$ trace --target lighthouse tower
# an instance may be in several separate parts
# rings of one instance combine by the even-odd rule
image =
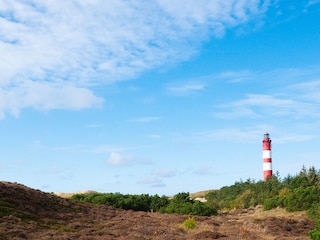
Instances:
[[[263,154],[263,170],[264,180],[265,182],[268,178],[272,177],[272,165],[271,148],[271,140],[267,131],[264,135],[264,138],[262,142]]]

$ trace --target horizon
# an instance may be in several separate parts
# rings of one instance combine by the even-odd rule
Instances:
[[[1,146],[0,174],[3,181],[16,182],[46,192],[77,192],[86,190],[135,194],[145,193],[171,196],[179,192],[196,192],[228,186],[242,179],[263,180],[262,142],[264,133],[268,130],[272,143],[272,171],[284,176],[298,173],[303,166],[319,168],[320,120],[320,31],[318,25],[320,18],[320,0],[286,1],[222,1],[180,1],[154,0],[147,3],[136,1],[112,1],[107,4],[101,0],[68,2],[27,0],[22,2],[14,0],[0,4],[0,109]]]

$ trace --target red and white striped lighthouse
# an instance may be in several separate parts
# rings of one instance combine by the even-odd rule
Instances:
[[[265,182],[268,178],[272,177],[272,165],[271,148],[271,140],[267,131],[264,135],[264,138],[262,142],[263,152],[263,170],[264,180]]]

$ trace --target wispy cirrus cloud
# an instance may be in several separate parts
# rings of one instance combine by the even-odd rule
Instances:
[[[164,187],[166,186],[165,181],[165,179],[174,177],[175,176],[176,176],[177,171],[176,169],[164,168],[160,168],[158,169],[154,169],[151,173],[151,174],[144,176],[138,179],[138,183],[140,184],[144,184],[149,185],[152,187]]]
[[[249,82],[260,81],[262,88],[272,79],[273,82],[277,81],[277,86],[272,88],[266,87],[266,90],[264,94],[259,94],[249,93],[238,99],[225,103],[216,106],[216,111],[212,114],[216,117],[225,119],[246,118],[261,118],[267,115],[275,117],[290,117],[294,119],[299,119],[307,116],[314,118],[319,116],[320,107],[318,103],[320,102],[319,91],[320,91],[319,66],[314,66],[302,69],[296,69],[292,68],[288,69],[277,69],[267,72],[250,72]],[[228,81],[230,74],[221,74],[218,76]],[[237,72],[232,72],[232,78],[237,78]],[[239,71],[239,76],[242,76],[242,71]]]
[[[129,120],[130,122],[145,123],[157,121],[161,119],[160,117],[154,116],[150,116],[146,117],[136,118]]]
[[[151,176],[146,176],[139,178],[137,182],[139,184],[155,185],[163,185],[163,183],[162,179],[157,177]]]
[[[238,118],[261,118],[267,115],[275,117],[290,117],[296,119],[303,118],[307,116],[312,117],[316,117],[320,116],[319,112],[320,108],[317,103],[313,102],[307,102],[300,98],[304,97],[302,96],[298,97],[290,95],[283,96],[271,95],[252,94],[248,94],[242,99],[225,104],[220,105],[219,108],[227,109],[224,111],[217,111],[213,114],[215,117],[227,119]],[[305,99],[307,96],[305,94]]]
[[[167,178],[175,176],[177,171],[175,170],[177,169],[163,168],[161,169],[156,169],[153,171],[153,175],[163,178]]]
[[[259,142],[261,139],[261,134],[266,131],[274,133],[272,135],[273,142],[280,144],[290,142],[302,142],[310,140],[315,138],[316,136],[313,132],[307,131],[298,131],[294,132],[289,129],[284,129],[279,127],[272,124],[254,124],[256,125],[240,128],[223,128],[204,131],[196,132],[191,136],[189,136],[192,140],[196,142],[217,141],[223,141],[235,143],[252,142]],[[204,167],[203,168],[199,168],[196,172],[206,171]],[[208,171],[211,169],[208,165]]]
[[[252,71],[248,70],[241,70],[239,71],[227,71],[219,73],[215,78],[219,79],[223,79],[228,81],[232,83],[242,82],[245,81],[250,80],[254,77],[254,73]]]
[[[90,87],[131,78],[144,71],[159,66],[186,60],[196,53],[202,42],[210,36],[222,37],[227,29],[247,23],[251,20],[262,17],[269,6],[269,1],[262,2],[258,1],[202,1],[190,0],[187,4],[183,1],[149,1],[145,3],[130,1],[109,1],[108,4],[101,0],[75,2],[69,1],[4,0],[0,6],[0,70],[1,74],[0,85],[0,117],[4,117],[9,113],[17,116],[21,109],[29,107],[40,109],[78,109],[103,105],[103,99],[95,94]],[[204,87],[196,84],[183,89],[174,89],[178,91],[199,91]],[[36,91],[26,85],[33,85],[46,91]],[[58,90],[62,90],[63,94],[59,94]]]
[[[88,149],[87,151],[90,152],[98,154],[110,153],[115,152],[121,152],[123,151],[133,149],[131,148],[119,145],[97,145],[99,146],[95,146]]]
[[[282,97],[278,97],[270,95],[258,94],[248,94],[245,98],[225,104],[219,106],[230,110],[226,112],[221,112],[215,113],[215,117],[216,116],[223,118],[246,117],[262,117],[267,111],[271,115],[282,115],[280,116],[289,115],[295,115],[296,117],[303,112],[305,112],[305,109],[308,108],[308,104],[302,103],[292,99]]]
[[[308,6],[309,6],[320,3],[320,0],[310,0],[308,4]]]
[[[205,84],[199,83],[184,83],[182,84],[171,84],[168,86],[167,87],[167,91],[172,94],[177,95],[188,95],[196,93],[204,90],[205,88]]]
[[[319,95],[320,89],[320,79],[318,79],[316,80],[308,81],[295,84],[291,85],[289,88],[290,91],[292,91],[292,94],[299,94],[300,98],[306,101],[310,101],[316,103],[316,104],[320,102],[320,93]]]
[[[125,165],[132,164],[134,159],[132,155],[126,155],[114,152],[111,152],[108,160],[107,161],[108,164],[110,165],[117,166],[121,166]]]
[[[130,154],[126,154],[117,152],[111,152],[107,161],[107,164],[111,166],[128,166],[134,164],[150,164],[152,163],[151,159],[138,157],[134,156]]]
[[[196,169],[195,169],[193,173],[199,175],[203,176],[204,175],[212,175],[213,173],[213,167],[210,165],[205,165],[201,166]]]
[[[203,131],[197,132],[192,136],[195,140],[208,141],[217,140],[221,141],[240,142],[246,141],[247,142],[253,142],[259,140],[260,134],[267,130],[265,129],[271,130],[273,129],[269,126],[257,126],[253,128],[238,129],[240,128],[223,128],[212,130]]]
[[[210,77],[216,80],[222,80],[229,83],[234,83],[236,84],[240,82],[242,83],[249,82],[257,82],[267,84],[270,82],[274,85],[275,82],[279,82],[278,86],[285,85],[293,85],[298,82],[312,81],[318,78],[320,71],[320,65],[313,65],[303,68],[276,68],[269,71],[256,71],[248,69],[244,69],[236,71],[232,70],[222,72]]]

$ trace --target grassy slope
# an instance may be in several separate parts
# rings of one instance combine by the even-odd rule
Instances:
[[[260,208],[222,212],[216,217],[196,217],[196,228],[188,232],[181,223],[190,216],[127,211],[99,205],[79,203],[50,194],[41,192],[16,183],[0,182],[0,239],[105,239],[185,239],[216,239],[222,237],[226,239],[297,239],[301,240],[308,239],[308,231],[314,228],[314,222],[308,219],[304,212],[288,213],[281,209],[276,209],[269,211],[264,211]],[[205,192],[202,192],[196,196],[200,196]]]

